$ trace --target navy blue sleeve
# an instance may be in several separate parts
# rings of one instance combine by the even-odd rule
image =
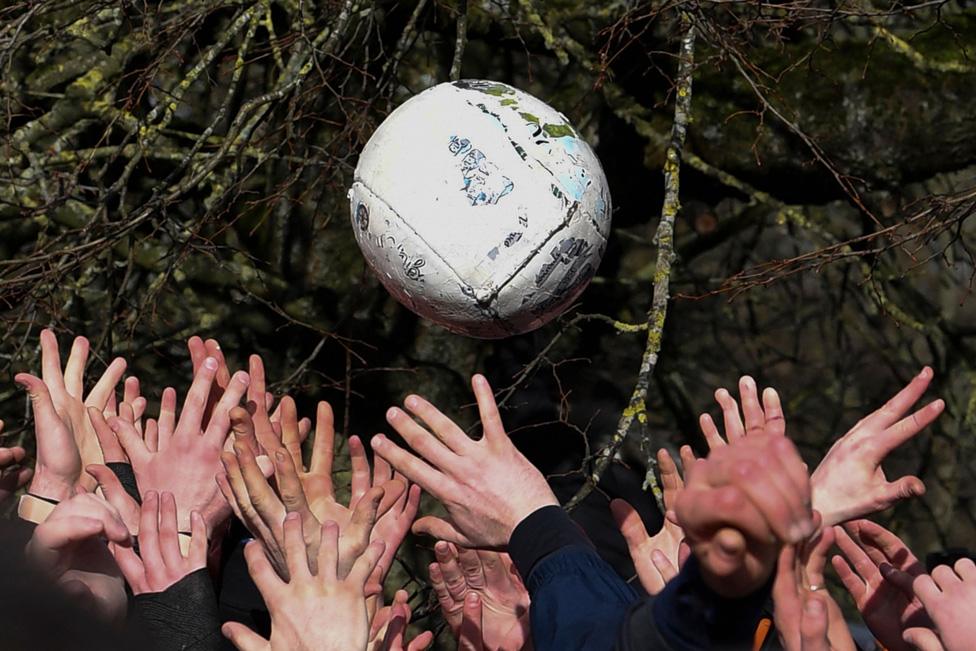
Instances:
[[[753,646],[757,626],[765,613],[771,586],[771,581],[751,595],[735,599],[723,597],[712,591],[703,580],[697,559],[691,556],[678,574],[657,597],[642,602],[631,610],[619,635],[616,651],[633,651],[655,649],[668,649],[672,651],[749,651]]]
[[[509,552],[516,567],[524,579],[532,601],[530,613],[534,651],[569,651],[580,649],[596,651],[612,649],[629,608],[639,597],[597,553],[583,532],[559,506],[547,506],[531,514],[516,527],[509,544]]]

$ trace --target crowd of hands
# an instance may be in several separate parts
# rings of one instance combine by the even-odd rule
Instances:
[[[430,631],[407,638],[411,612],[404,589],[384,604],[385,578],[408,531],[431,536],[435,558],[427,576],[459,649],[512,651],[532,647],[530,596],[506,552],[513,531],[529,514],[558,502],[545,478],[509,441],[488,382],[478,374],[471,379],[481,421],[481,436],[475,439],[424,398],[412,394],[385,416],[405,446],[380,433],[372,437],[373,466],[359,437],[347,438],[351,470],[348,504],[338,499],[333,475],[335,435],[330,404],[320,401],[313,421],[299,416],[293,398],[268,394],[262,360],[253,354],[246,370],[231,372],[216,341],[189,340],[193,379],[182,400],[174,388],[156,389],[125,375],[126,361],[115,358],[96,381],[85,381],[90,344],[78,336],[63,366],[55,333],[41,333],[40,377],[22,372],[14,380],[30,394],[37,454],[31,466],[22,447],[0,448],[0,499],[26,488],[28,499],[46,507],[24,550],[27,559],[108,621],[124,621],[130,596],[163,591],[190,574],[212,567],[232,517],[242,521],[253,537],[244,550],[249,572],[271,615],[270,641],[238,623],[224,623],[222,632],[238,649],[424,649],[434,641]],[[811,473],[789,437],[779,395],[744,376],[738,384],[738,401],[725,389],[716,390],[724,434],[707,414],[699,422],[710,453],[697,459],[688,445],[680,449],[681,470],[665,448],[656,456],[666,513],[662,529],[650,534],[632,505],[616,499],[610,505],[645,592],[657,595],[693,555],[709,588],[728,599],[742,598],[771,583],[775,629],[785,650],[855,649],[851,633],[826,582],[829,563],[884,649],[972,650],[976,635],[976,565],[967,559],[928,572],[898,536],[866,517],[925,492],[918,477],[887,478],[881,465],[887,455],[933,422],[945,408],[940,399],[915,410],[933,376],[927,367],[896,395],[838,439]],[[439,501],[446,516],[416,518],[422,491]],[[115,468],[126,463],[135,477],[136,494],[124,487]],[[147,392],[160,406],[157,414],[147,414]]]

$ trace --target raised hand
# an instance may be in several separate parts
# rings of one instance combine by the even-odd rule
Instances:
[[[713,450],[708,459],[696,461],[688,471],[686,486],[678,495],[675,510],[678,523],[684,529],[688,543],[701,564],[703,578],[712,589],[725,596],[738,597],[752,593],[765,583],[775,566],[776,557],[782,544],[799,542],[810,535],[816,527],[809,506],[809,481],[801,459],[792,443],[784,436],[756,434],[730,445]]]
[[[126,368],[126,361],[122,358],[116,358],[111,362],[90,392],[84,396],[84,375],[89,353],[89,341],[83,337],[75,337],[67,362],[62,370],[57,338],[49,328],[41,331],[40,340],[42,355],[42,378],[49,391],[56,411],[71,429],[83,464],[102,463],[103,459],[94,429],[88,417],[87,408],[93,407],[104,412],[112,398]],[[81,482],[89,489],[95,486],[87,476],[81,476]]]
[[[834,527],[837,545],[843,555],[832,557],[832,564],[844,586],[851,595],[867,626],[878,641],[889,651],[910,651],[913,647],[902,639],[905,628],[932,628],[932,622],[921,603],[913,594],[911,584],[913,579],[924,574],[924,567],[901,540],[895,534],[868,520],[856,520],[845,524],[845,528]],[[899,574],[905,574],[906,579],[899,580]]]
[[[178,525],[181,532],[190,532],[190,513],[195,510],[202,515],[211,534],[229,517],[231,510],[215,482],[215,476],[221,471],[220,454],[230,430],[229,411],[239,403],[248,386],[248,375],[241,371],[234,375],[216,407],[208,424],[203,426],[204,409],[217,369],[216,359],[208,358],[197,373],[188,392],[178,419],[173,427],[171,417],[160,417],[155,452],[151,449],[132,424],[120,418],[110,418],[108,424],[117,435],[132,465],[140,493],[144,497],[149,491],[173,493],[178,509]]]
[[[135,595],[162,592],[191,573],[206,567],[208,545],[206,527],[202,516],[196,512],[191,512],[191,527],[192,535],[186,555],[181,551],[178,535],[176,502],[174,496],[167,492],[159,495],[153,491],[148,491],[142,504],[139,531],[139,554],[135,553],[131,547],[112,545],[111,549],[122,572]]]
[[[436,562],[429,566],[430,580],[443,614],[456,638],[461,640],[467,599],[473,595],[477,597],[480,611],[478,618],[478,640],[486,651],[518,651],[531,644],[529,615],[530,597],[507,555],[493,551],[458,548],[444,541],[435,543]]]
[[[882,407],[861,420],[832,446],[811,477],[814,508],[822,513],[825,525],[832,525],[863,517],[891,507],[900,500],[924,494],[925,486],[919,478],[910,475],[889,483],[880,464],[889,453],[933,422],[944,410],[944,403],[940,398],[907,416],[904,415],[915,405],[925,392],[933,376],[932,368],[926,367],[912,381]]]
[[[640,516],[632,506],[622,499],[613,499],[610,505],[614,519],[624,538],[642,586],[650,594],[658,594],[675,575],[690,551],[684,540],[684,532],[673,520],[665,517],[662,527],[654,536],[649,535]],[[674,461],[666,449],[660,448],[657,457],[663,491],[663,499],[666,511],[673,512],[678,493],[683,487],[683,480]]]
[[[342,579],[339,570],[339,527],[331,521],[323,525],[318,536],[321,541],[315,562],[310,563],[303,534],[302,519],[298,514],[289,514],[283,523],[285,556],[289,581],[283,581],[270,564],[260,542],[250,542],[244,550],[249,570],[269,610],[271,618],[271,640],[265,640],[242,624],[228,622],[221,627],[224,634],[240,651],[254,651],[266,649],[294,651],[350,651],[367,649],[369,622],[366,603],[366,585],[383,552],[384,543],[380,542],[370,544]],[[313,564],[318,569],[316,574],[310,568]]]
[[[33,411],[36,446],[36,457],[35,470],[28,492],[51,501],[60,502],[68,499],[75,494],[75,490],[80,478],[82,466],[80,454],[70,428],[58,415],[47,386],[42,380],[30,374],[20,373],[15,376],[15,381],[28,391]]]
[[[22,465],[26,458],[26,451],[21,447],[0,447],[0,502],[4,501],[29,481],[33,474],[33,469]],[[0,419],[0,434],[2,434],[4,423]]]
[[[796,545],[785,545],[780,554],[772,595],[774,604],[774,620],[781,643],[785,651],[856,651],[856,647],[840,609],[827,590],[823,573],[827,553],[833,542],[833,530],[825,527],[815,539],[803,545],[798,558]]]
[[[325,433],[331,429],[331,411],[328,419],[320,406],[319,433],[314,444],[310,471],[298,473],[291,451],[282,446],[273,451],[278,493],[270,484],[255,455],[254,427],[249,424],[250,416],[240,408],[233,412],[235,434],[234,453],[223,453],[222,460],[225,472],[217,477],[218,485],[241,519],[252,533],[262,541],[273,565],[283,578],[287,578],[287,566],[285,562],[282,524],[287,513],[296,513],[303,519],[310,556],[314,564],[319,544],[318,533],[323,522],[334,521],[340,528],[341,573],[345,574],[372,539],[377,540],[374,529],[378,519],[394,509],[403,491],[403,484],[395,480],[370,487],[368,466],[363,452],[361,459],[354,449],[356,445],[363,451],[357,437],[350,437],[350,450],[359,474],[354,470],[352,497],[348,506],[343,506],[334,500],[331,476],[332,454],[332,437]],[[373,579],[379,584],[387,571],[387,567],[379,570],[381,574]]]
[[[406,638],[406,630],[411,621],[412,611],[408,603],[409,596],[406,590],[400,590],[396,591],[392,605],[380,609],[372,619],[370,627],[370,639],[367,647],[369,651],[422,651],[430,646],[434,639],[433,634],[429,631],[423,631],[408,642]]]
[[[57,505],[45,521],[36,527],[25,551],[27,557],[50,574],[54,580],[70,593],[80,597],[106,619],[120,621],[125,617],[127,604],[122,576],[104,540],[122,547],[131,546],[130,534],[115,509],[97,495],[80,492]]]
[[[387,420],[422,459],[402,449],[383,435],[377,435],[371,441],[374,451],[394,468],[444,504],[452,522],[429,516],[419,519],[413,529],[468,548],[504,549],[516,525],[538,508],[559,504],[542,474],[515,448],[504,429],[490,386],[482,375],[474,375],[472,384],[477,400],[484,434],[481,440],[474,441],[457,425],[423,398],[408,395],[405,407],[428,426],[427,430],[395,406],[387,411]]]
[[[725,434],[723,438],[710,415],[704,412],[699,418],[699,424],[703,435],[710,450],[735,442],[751,434],[785,435],[786,423],[778,394],[773,388],[766,388],[762,394],[761,404],[755,379],[749,376],[742,376],[739,381],[739,390],[742,413],[740,417],[740,406],[726,389],[720,387],[715,393],[715,398],[722,410]]]
[[[938,636],[937,641],[945,651],[965,651],[972,649],[976,635],[976,619],[972,616],[976,605],[976,564],[968,558],[958,560],[952,568],[947,565],[938,565],[930,575],[924,574],[915,578],[912,585],[915,594],[922,604],[934,623],[934,631]],[[904,639],[924,651],[938,649],[930,627],[917,628],[909,626],[904,632]]]
[[[332,481],[335,436],[333,413],[328,402],[320,402],[317,409],[315,438],[308,471],[304,471],[301,448],[301,435],[294,403],[287,395],[281,402],[282,443],[289,452],[291,463],[285,462],[278,474],[279,489],[287,510],[313,515],[318,522],[333,520],[341,525],[348,520],[355,505],[371,487],[385,487],[389,495],[399,494],[388,510],[382,509],[371,534],[371,540],[381,540],[387,545],[379,564],[385,574],[390,568],[394,557],[416,516],[419,506],[421,490],[419,486],[410,485],[401,473],[395,473],[384,459],[376,456],[371,478],[369,464],[363,444],[357,436],[351,436],[348,441],[351,467],[350,501],[348,507],[337,502]],[[377,578],[381,584],[385,575]]]

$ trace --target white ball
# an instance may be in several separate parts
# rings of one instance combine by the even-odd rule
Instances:
[[[388,291],[408,308],[450,330],[475,337],[497,338],[533,330],[564,311],[586,286],[600,263],[610,229],[611,202],[606,179],[596,155],[563,115],[534,97],[497,81],[465,80],[437,85],[406,101],[381,124],[362,151],[349,195],[354,233],[365,257]]]

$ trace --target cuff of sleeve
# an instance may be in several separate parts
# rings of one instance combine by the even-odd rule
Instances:
[[[592,544],[581,529],[559,505],[550,505],[538,509],[522,520],[515,528],[510,538],[508,551],[521,577],[526,580],[536,564],[545,557],[562,548],[573,545],[583,545],[592,548]]]
[[[135,615],[153,639],[167,642],[163,646],[170,648],[210,648],[211,643],[219,647],[221,638],[218,605],[211,580],[206,567],[191,573],[162,592],[141,594],[134,597],[132,602]]]
[[[108,462],[104,464],[116,475],[127,494],[131,497],[139,504],[141,504],[141,497],[139,493],[135,476],[131,464],[124,462]]]

